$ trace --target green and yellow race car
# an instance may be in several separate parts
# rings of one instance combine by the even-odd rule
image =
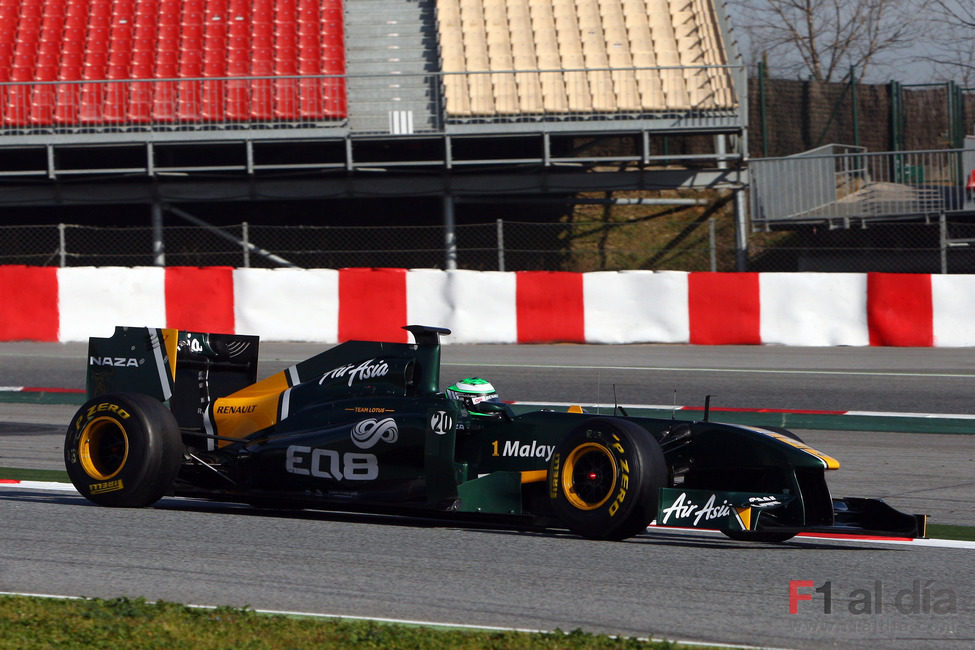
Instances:
[[[440,389],[440,339],[448,329],[407,325],[415,344],[350,340],[257,382],[258,337],[119,326],[112,337],[89,339],[87,391],[89,399],[72,418],[66,434],[65,463],[74,486],[89,500],[105,506],[143,507],[169,495],[248,503],[268,508],[379,512],[452,521],[473,520],[523,529],[562,528],[589,538],[621,540],[643,532],[649,524],[720,530],[733,539],[777,542],[805,531],[858,532],[913,537],[924,536],[925,517],[901,513],[873,498],[832,499],[824,475],[840,466],[834,459],[805,445],[790,431],[711,422],[706,411],[701,421],[630,417],[619,407],[607,415],[590,414],[578,407],[557,411],[501,402],[489,382],[474,377]]]

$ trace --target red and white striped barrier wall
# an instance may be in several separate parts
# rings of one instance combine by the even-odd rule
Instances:
[[[812,346],[974,346],[975,342],[975,276],[868,273],[703,273],[631,271],[586,273],[441,271],[430,269],[235,269],[227,267],[80,267],[68,268],[0,266],[0,340],[85,341],[90,336],[109,336],[116,325],[173,327],[187,330],[257,334],[266,340],[292,340],[331,343],[352,339],[408,341],[403,323],[445,326],[454,331],[447,343],[527,343],[556,341],[602,343],[778,344]]]

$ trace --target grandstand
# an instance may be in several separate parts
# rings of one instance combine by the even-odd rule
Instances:
[[[742,187],[747,116],[744,71],[723,8],[709,0],[49,0],[0,0],[0,204],[176,203],[188,196],[215,201],[293,198],[319,200],[330,196],[491,195],[501,184],[514,194],[679,187]],[[659,137],[678,138],[707,135],[708,150],[659,150]],[[634,143],[621,149],[586,149],[578,143],[608,138]],[[77,182],[98,175],[98,183]]]

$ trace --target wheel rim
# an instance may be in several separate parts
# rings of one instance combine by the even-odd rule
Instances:
[[[616,463],[609,449],[599,443],[589,442],[576,447],[566,459],[562,476],[562,490],[568,502],[574,507],[581,510],[596,510],[609,500],[615,486],[617,477]]]
[[[124,429],[116,420],[106,417],[99,417],[89,423],[82,432],[79,442],[79,454],[82,467],[88,475],[97,480],[109,480],[118,474],[125,465],[129,449],[128,439]]]

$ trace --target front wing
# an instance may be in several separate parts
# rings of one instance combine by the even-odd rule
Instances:
[[[720,530],[732,532],[779,533],[819,532],[895,536],[913,538],[926,536],[926,515],[912,515],[900,512],[878,499],[858,498],[853,497],[832,499],[833,511],[832,524],[807,525],[802,516],[801,504],[795,495],[672,488],[662,488],[659,492],[659,504],[656,519],[651,523],[658,526]]]

